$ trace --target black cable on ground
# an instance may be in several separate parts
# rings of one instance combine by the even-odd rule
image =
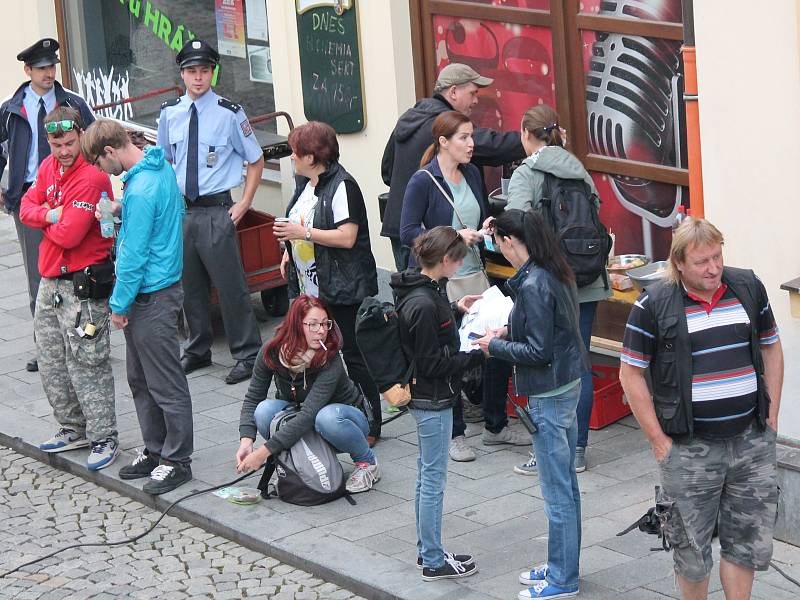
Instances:
[[[152,532],[164,517],[178,504],[190,498],[220,489],[226,487],[232,486],[249,477],[257,473],[260,469],[241,476],[230,482],[225,483],[212,487],[195,491],[176,500],[165,509],[158,518],[147,530],[140,534],[128,539],[112,542],[98,542],[73,544],[59,549],[46,555],[30,561],[0,575],[0,579],[4,578],[24,568],[42,561],[57,555],[67,550],[84,547],[100,547],[105,546],[110,547],[134,543]]]
[[[795,585],[800,587],[800,582],[790,576],[777,566],[774,561],[770,561],[769,565],[777,571],[781,575],[786,579]]]

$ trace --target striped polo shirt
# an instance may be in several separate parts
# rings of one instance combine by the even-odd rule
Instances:
[[[755,413],[757,396],[757,379],[750,351],[750,321],[744,307],[730,289],[723,283],[708,303],[683,289],[684,306],[692,352],[692,406],[695,434],[708,437],[728,437],[743,432],[750,423]],[[655,342],[656,322],[651,311],[646,290],[637,300],[632,309],[625,330],[621,360],[633,366],[647,368],[656,349]],[[761,345],[767,345],[778,341],[778,331],[763,284],[759,281],[757,294],[760,310],[758,328]]]

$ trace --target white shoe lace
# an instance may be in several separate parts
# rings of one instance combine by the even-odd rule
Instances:
[[[541,594],[542,591],[548,587],[548,584],[546,580],[539,580],[534,583],[531,587],[537,594]]]
[[[132,464],[132,466],[134,466],[139,464],[147,460],[148,456],[144,454],[145,453],[141,451],[137,451],[137,456],[134,460]]]
[[[162,481],[171,474],[174,469],[173,466],[164,465],[160,465],[154,469],[151,474],[151,479],[158,481]]]
[[[530,458],[523,466],[528,468],[532,467],[537,466],[535,454],[533,452],[529,452]]]
[[[445,553],[445,562],[450,565],[456,574],[460,574],[466,572],[466,567],[460,562],[456,560],[452,554]]]
[[[362,483],[366,484],[370,483],[372,479],[374,479],[371,468],[373,465],[369,463],[357,463],[356,469],[352,473],[349,479],[351,483]]]

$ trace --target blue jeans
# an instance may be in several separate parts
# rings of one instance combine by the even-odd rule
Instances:
[[[354,462],[375,463],[375,457],[366,440],[369,429],[368,421],[362,411],[353,406],[342,404],[335,403],[324,406],[317,414],[315,421],[315,429],[320,435],[340,452],[349,454]],[[269,426],[274,416],[289,405],[288,401],[272,399],[265,399],[258,404],[254,414],[255,423],[258,431],[264,439],[269,439]]]
[[[578,429],[577,446],[585,448],[588,442],[589,423],[591,416],[593,404],[593,384],[591,371],[583,374],[581,378],[581,393],[577,411]],[[598,302],[580,303],[579,328],[584,345],[588,353],[590,345],[592,328]]]
[[[419,455],[417,462],[417,475],[415,493],[415,512],[418,542],[417,548],[424,567],[437,568],[444,566],[444,551],[441,540],[441,532],[444,492],[447,474],[448,451],[452,428],[453,416],[452,408],[436,411],[411,408],[410,411],[417,424]]]
[[[544,510],[549,522],[547,582],[571,591],[578,589],[581,536],[581,504],[577,477],[574,467],[577,433],[576,410],[581,392],[580,384],[561,395],[543,398],[529,397],[529,413],[538,430],[533,437],[542,494],[545,504]]]

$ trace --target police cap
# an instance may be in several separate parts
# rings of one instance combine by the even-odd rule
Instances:
[[[31,67],[43,67],[61,63],[56,53],[59,48],[59,44],[55,39],[49,38],[45,38],[38,41],[18,54],[16,59]]]
[[[215,66],[218,64],[220,56],[216,49],[200,39],[196,39],[188,41],[176,56],[176,61],[181,69],[191,66],[198,65],[206,65]]]

